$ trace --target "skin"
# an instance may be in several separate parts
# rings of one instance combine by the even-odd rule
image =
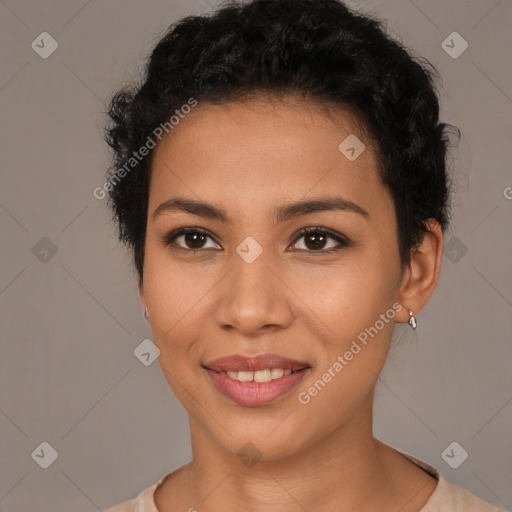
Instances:
[[[433,293],[439,277],[444,238],[439,224],[432,220],[408,267],[401,273],[394,203],[378,174],[372,145],[357,128],[354,118],[341,110],[329,116],[320,106],[294,97],[278,100],[258,96],[246,102],[217,105],[199,104],[155,148],[150,186],[143,283],[140,289],[141,303],[147,306],[155,344],[160,350],[159,362],[168,383],[189,415],[193,460],[175,471],[154,493],[158,510],[238,511],[243,508],[254,511],[419,511],[434,491],[437,481],[396,451],[372,436],[372,408],[376,383],[387,356],[395,322],[408,322],[410,308],[417,316]],[[255,407],[239,406],[217,391],[201,363],[236,353],[252,356],[270,352],[306,362],[312,367],[297,388],[269,405]],[[298,402],[297,393],[308,390],[366,328],[372,326],[396,302],[404,307],[306,406]],[[293,201],[340,195],[368,211],[368,217],[349,211],[320,211],[273,224],[272,210]],[[226,209],[230,224],[180,211],[168,211],[152,218],[159,204],[176,197],[201,200]],[[308,235],[295,237],[301,228],[326,227],[350,239],[349,247],[329,238],[316,249]],[[350,161],[337,149],[348,134],[356,134],[367,148],[355,161]],[[173,230],[183,227],[203,228],[212,235],[198,241],[180,236],[167,246],[162,239]],[[235,250],[250,235],[264,250],[256,260],[248,264]],[[255,465],[247,465],[236,453],[248,442],[261,454]],[[203,248],[193,255],[191,248]]]

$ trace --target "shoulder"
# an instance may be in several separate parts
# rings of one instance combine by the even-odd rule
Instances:
[[[136,512],[137,499],[131,499],[133,500],[128,500],[118,504],[111,508],[103,512]]]
[[[103,512],[158,512],[154,499],[154,495],[156,488],[166,480],[169,476],[178,470],[175,470],[162,476],[159,480],[139,493],[135,498],[124,501]]]
[[[438,483],[433,493],[425,505],[420,512],[452,512],[456,511],[465,512],[502,512],[504,511],[484,501],[466,489],[460,487],[445,480],[438,470],[434,467],[421,460],[414,457],[409,454],[402,453],[408,458],[417,465],[437,479]]]
[[[435,478],[438,482],[434,491],[420,512],[504,512],[504,511],[484,501],[466,489],[451,483],[444,479],[444,478],[436,468],[417,458],[408,453],[395,449],[419,467]]]
[[[453,511],[476,512],[502,512],[504,511],[484,501],[469,491],[456,485],[447,482],[444,478],[440,477],[437,488],[421,512],[449,512]]]

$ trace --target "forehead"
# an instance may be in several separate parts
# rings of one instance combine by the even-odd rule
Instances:
[[[183,196],[231,205],[235,214],[249,214],[271,203],[325,194],[340,195],[359,204],[368,211],[389,207],[390,198],[379,177],[372,142],[366,137],[354,115],[346,111],[329,109],[321,105],[291,97],[284,100],[257,98],[248,101],[217,104],[199,104],[176,125],[158,144],[153,155],[150,194],[150,209],[173,196]]]

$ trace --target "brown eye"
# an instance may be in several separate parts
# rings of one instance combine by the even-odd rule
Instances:
[[[349,241],[343,236],[326,228],[310,227],[302,230],[296,238],[294,244],[295,246],[302,237],[304,239],[303,246],[295,249],[304,250],[307,252],[317,252],[322,253],[336,251],[343,247],[346,247],[350,245]],[[336,242],[339,244],[333,244],[326,248],[329,240]]]
[[[205,244],[208,238],[213,241],[213,238],[204,230],[196,228],[182,228],[175,231],[166,236],[163,241],[165,245],[172,246],[175,241],[179,249],[187,250],[191,252],[205,250],[213,247],[206,247]],[[220,248],[220,246],[214,242],[213,248]],[[181,238],[181,244],[176,242]]]
[[[181,235],[185,244],[187,248],[197,249],[201,249],[205,243],[205,241],[208,236],[201,233],[197,233],[191,232],[193,233],[188,233]]]

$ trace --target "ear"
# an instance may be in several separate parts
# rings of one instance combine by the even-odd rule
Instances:
[[[404,307],[396,315],[397,321],[405,323],[409,321],[409,309],[416,315],[421,311],[433,293],[437,285],[439,278],[443,253],[443,233],[440,224],[434,219],[428,219],[426,225],[427,229],[417,247],[412,250],[410,263],[408,267],[404,272],[400,289],[399,303]]]

